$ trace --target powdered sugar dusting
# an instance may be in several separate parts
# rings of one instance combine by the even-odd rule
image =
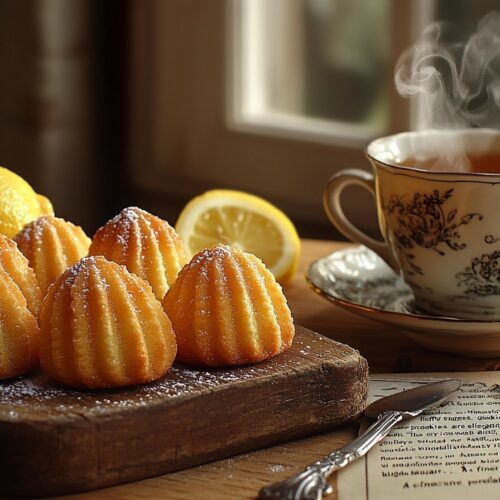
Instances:
[[[188,273],[190,269],[197,268],[199,274],[203,277],[207,277],[209,267],[212,262],[221,262],[232,256],[235,249],[225,244],[217,244],[216,246],[209,248],[205,248],[192,257],[191,261],[186,264],[179,272],[179,277]]]
[[[15,236],[15,241],[20,245],[26,245],[31,242],[34,242],[40,245],[43,241],[44,235],[45,230],[53,225],[55,217],[50,215],[46,215],[40,217],[29,223]]]
[[[0,420],[12,420],[35,415],[41,419],[49,417],[80,418],[102,415],[110,415],[147,406],[162,404],[168,398],[188,399],[203,394],[211,393],[227,386],[237,387],[245,382],[274,378],[279,374],[294,372],[300,363],[299,359],[304,358],[301,351],[314,342],[309,336],[306,343],[299,335],[293,348],[277,357],[254,365],[222,369],[196,369],[178,365],[173,367],[162,379],[146,385],[105,391],[83,391],[68,389],[56,384],[42,373],[9,381],[0,382]],[[314,355],[316,360],[328,359],[328,355],[317,351]]]
[[[8,382],[3,382],[0,386],[0,418],[16,419],[26,410],[45,413],[49,416],[77,413],[91,415],[107,413],[161,403],[165,398],[186,397],[210,392],[225,385],[241,382],[268,374],[264,366],[256,366],[223,370],[198,370],[181,367],[173,367],[164,378],[156,382],[142,386],[106,391],[81,391],[69,389],[57,385],[42,373]]]
[[[142,219],[147,224],[149,224],[148,213],[140,208],[132,206],[133,207],[127,207],[122,210],[97,231],[95,240],[99,242],[99,237],[104,235],[104,239],[108,234],[113,235],[115,243],[122,249],[122,253],[124,253],[128,247],[131,234],[134,230],[133,227],[137,226]]]
[[[123,209],[98,230],[91,248],[91,252],[102,253],[108,246],[120,248],[121,258],[125,259],[130,246],[135,234],[140,240],[147,240],[150,229],[155,238],[159,238],[159,233],[166,233],[166,241],[170,241],[174,236],[178,238],[173,228],[164,220],[136,206],[131,206]],[[139,256],[143,259],[145,257],[142,252]],[[107,251],[115,252],[116,249],[111,250],[108,248]]]
[[[218,244],[211,248],[207,248],[202,250],[195,255],[191,260],[190,265],[195,266],[201,263],[209,263],[215,260],[222,260],[231,256],[234,252],[234,248],[224,244]]]
[[[89,256],[83,258],[75,264],[66,270],[62,277],[62,288],[71,288],[73,285],[77,277],[81,275],[85,276],[85,281],[87,281],[91,268],[95,269],[96,273],[99,274],[99,269],[102,265],[111,266],[117,266],[117,264],[109,261],[101,256]]]
[[[27,224],[14,238],[14,240],[21,249],[32,244],[36,246],[43,245],[47,232],[54,231],[60,231],[66,228],[74,231],[80,228],[72,223],[61,218],[56,217],[52,215],[44,215]]]
[[[150,215],[146,211],[136,206],[131,206],[123,209],[121,211],[115,218],[116,219],[117,217],[122,218],[129,220],[138,220],[140,216],[145,216]]]
[[[281,473],[281,472],[293,469],[293,467],[289,465],[275,464],[271,464],[268,466],[268,470],[273,473]]]

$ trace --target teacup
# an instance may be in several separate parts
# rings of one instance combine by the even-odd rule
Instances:
[[[369,144],[366,154],[373,167],[373,174],[358,169],[344,170],[333,176],[325,188],[324,205],[330,220],[347,238],[365,245],[377,253],[397,272],[401,272],[404,280],[413,289],[417,308],[431,314],[489,321],[500,320],[500,131],[485,129],[464,129],[455,131],[420,131],[403,133],[375,140]],[[355,227],[345,216],[340,200],[343,189],[352,184],[361,185],[374,194],[383,242],[375,240]],[[444,149],[447,144],[459,144],[468,157],[479,159],[477,168],[481,168],[481,158],[499,163],[488,167],[493,173],[433,171],[424,166],[429,158],[436,154],[435,144],[441,144]],[[417,156],[424,160],[417,165],[411,159]]]

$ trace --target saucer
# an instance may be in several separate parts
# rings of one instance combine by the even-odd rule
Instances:
[[[306,278],[311,288],[323,297],[352,312],[383,323],[398,327],[408,336],[418,343],[428,348],[473,357],[500,357],[500,321],[478,321],[442,316],[435,316],[420,312],[415,307],[413,292],[395,272],[374,252],[363,246],[356,246],[337,251],[312,263],[307,270]]]

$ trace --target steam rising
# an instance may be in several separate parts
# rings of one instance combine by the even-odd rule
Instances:
[[[434,23],[427,27],[418,43],[406,50],[400,57],[395,70],[395,81],[398,92],[405,97],[418,97],[421,114],[418,128],[437,129],[455,129],[476,127],[500,129],[500,12],[491,12],[478,23],[477,29],[466,42],[443,42],[443,31],[447,26],[443,23]],[[468,161],[462,145],[454,143],[446,146],[444,153],[442,140],[429,155],[441,156],[437,169],[452,165],[454,170],[466,170]]]

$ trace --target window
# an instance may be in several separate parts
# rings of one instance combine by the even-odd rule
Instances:
[[[301,235],[335,235],[323,212],[321,200],[323,187],[332,174],[343,168],[370,168],[363,154],[364,147],[372,137],[405,130],[415,125],[413,111],[409,102],[399,97],[394,88],[394,67],[402,51],[411,44],[427,23],[438,16],[466,22],[490,1],[397,0],[213,0],[209,2],[152,0],[131,2],[132,46],[130,76],[131,105],[129,145],[133,183],[149,193],[157,193],[161,200],[183,200],[206,189],[223,187],[247,190],[268,198],[289,213],[302,227]],[[374,228],[375,220],[366,218],[372,199],[349,198],[347,209],[363,230]]]
[[[229,109],[232,126],[238,129],[318,140],[340,145],[360,147],[373,137],[384,133],[388,127],[389,90],[387,84],[387,76],[390,72],[391,20],[392,14],[389,0],[277,0],[270,2],[263,0],[232,0],[228,21],[228,32],[232,38],[231,71],[229,84],[233,91]]]

